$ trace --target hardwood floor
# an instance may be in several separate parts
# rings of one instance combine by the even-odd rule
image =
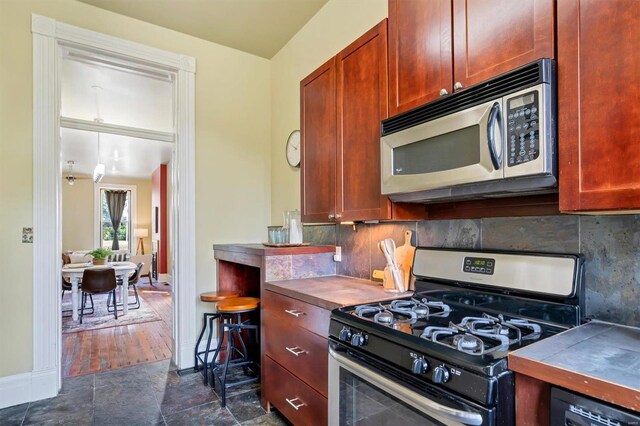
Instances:
[[[171,335],[172,331],[172,308],[170,287],[160,283],[155,283],[155,287],[150,286],[147,280],[138,284],[138,293],[157,313],[162,320],[158,321],[64,334],[62,338],[62,377],[71,377],[95,373],[106,370],[131,366],[151,362],[170,359],[172,347]]]

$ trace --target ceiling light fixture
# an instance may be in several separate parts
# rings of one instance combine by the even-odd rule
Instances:
[[[100,162],[100,132],[97,132],[98,152],[98,162],[94,169],[93,176],[93,180],[96,184],[101,181],[105,174],[105,165]],[[93,120],[97,123],[102,123],[103,121],[100,117],[99,100],[98,96],[99,90],[102,90],[102,87],[95,85],[91,87],[95,90],[95,97],[97,117]]]
[[[74,164],[74,161],[67,161],[69,168],[69,175],[65,177],[66,180],[69,185],[74,185],[76,178],[74,175],[73,177],[72,168]]]

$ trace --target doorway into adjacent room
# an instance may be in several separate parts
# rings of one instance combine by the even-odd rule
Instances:
[[[171,269],[173,248],[169,224],[173,213],[170,207],[174,189],[170,177],[175,149],[175,76],[169,72],[160,72],[123,59],[66,45],[62,49],[61,74],[60,144],[62,177],[60,194],[61,216],[61,241],[63,266],[61,324],[62,377],[70,377],[172,358],[173,299]],[[105,268],[115,268],[115,302],[112,292],[97,292],[92,277],[83,273],[77,290],[73,288],[70,274],[65,274],[65,269],[95,268],[92,258],[98,256],[97,250],[102,250],[107,257]],[[118,267],[131,267],[117,276]],[[74,289],[79,300],[74,304]]]

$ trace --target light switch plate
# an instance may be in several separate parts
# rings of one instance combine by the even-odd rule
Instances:
[[[340,246],[336,246],[336,250],[334,255],[333,257],[335,262],[341,262],[341,248]]]
[[[23,227],[22,230],[22,243],[33,243],[33,228],[31,227]]]

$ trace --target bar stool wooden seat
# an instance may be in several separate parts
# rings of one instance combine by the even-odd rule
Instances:
[[[218,320],[219,336],[221,335],[222,327],[220,327],[221,314],[214,312],[205,312],[203,316],[203,323],[201,331],[197,340],[194,352],[194,372],[204,369],[204,384],[208,385],[208,369],[207,369],[209,354],[211,351],[211,342],[213,334],[214,321]],[[199,294],[201,302],[213,303],[215,304],[233,298],[237,298],[240,292],[230,291],[210,291]],[[209,331],[205,351],[199,351],[199,347],[207,327]],[[213,359],[212,364],[214,364],[219,352],[217,350],[213,355]]]
[[[242,336],[243,331],[252,332],[257,344],[259,327],[250,323],[250,320],[242,321],[242,314],[257,311],[261,299],[252,297],[240,297],[223,300],[217,304],[217,312],[224,317],[222,324],[222,334],[218,340],[217,352],[218,354],[226,336],[226,351],[224,363],[211,362],[211,369],[213,378],[212,385],[215,389],[217,379],[221,388],[219,393],[222,407],[226,407],[226,389],[231,387],[238,386],[259,381],[258,366],[254,361],[250,359],[247,347]],[[250,367],[255,376],[227,384],[227,372],[230,367],[242,367],[246,376],[248,373],[248,367]],[[240,344],[239,348],[236,342]]]

